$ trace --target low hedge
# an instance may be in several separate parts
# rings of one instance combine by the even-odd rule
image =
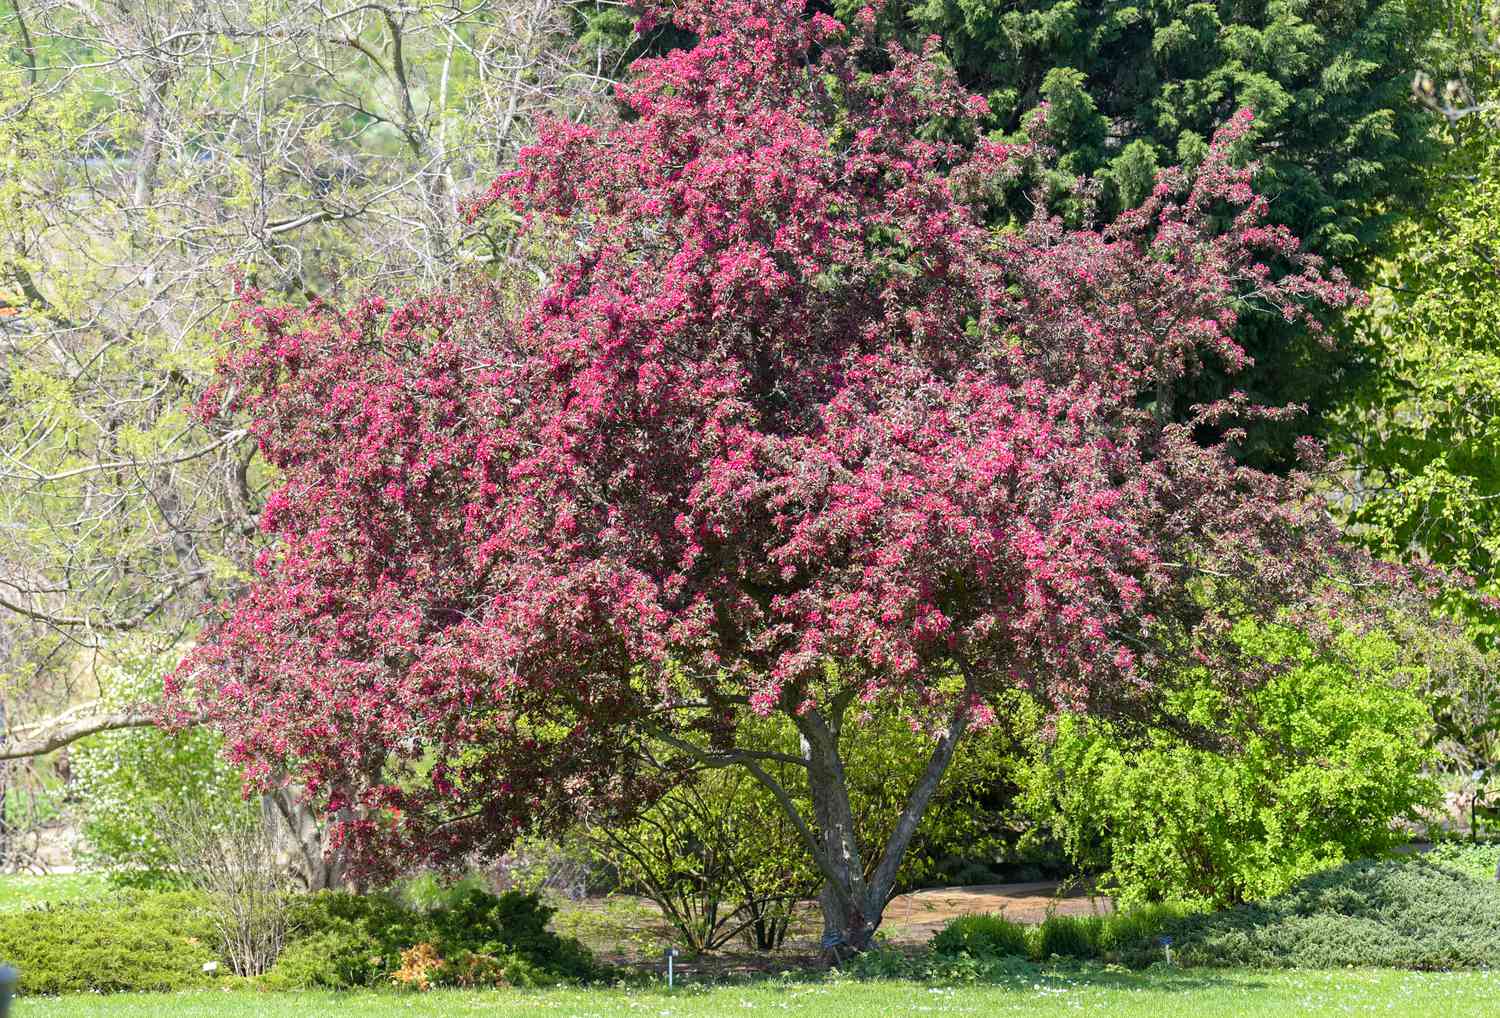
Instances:
[[[950,961],[964,956],[986,962],[1003,959],[1028,959],[1039,962],[1070,958],[1079,960],[1119,958],[1123,950],[1139,943],[1152,943],[1171,924],[1191,913],[1182,907],[1154,904],[1118,914],[1082,916],[1050,915],[1038,926],[1028,927],[996,915],[966,915],[950,921],[931,941],[928,948],[933,957]]]
[[[1029,931],[997,917],[968,916],[952,921],[930,944],[931,963],[916,958],[907,964],[908,972],[965,959],[984,964],[1000,960],[1097,959],[1140,967],[1165,960],[1168,938],[1174,961],[1181,965],[1321,969],[1352,966],[1432,970],[1500,968],[1500,886],[1494,879],[1500,846],[1452,846],[1406,860],[1365,860],[1324,871],[1263,902],[1207,913],[1161,905],[1105,916],[1073,917],[1053,916]],[[864,966],[874,972],[884,963],[872,962]]]
[[[327,892],[289,897],[289,936],[279,959],[260,982],[267,987],[345,989],[375,986],[532,986],[593,981],[605,974],[578,940],[558,936],[546,928],[553,911],[533,896],[513,892],[497,896],[472,887],[431,909],[416,909],[389,896]],[[223,963],[210,900],[196,892],[129,891],[94,900],[0,913],[0,958],[20,969],[20,991],[27,995],[179,990],[219,983],[227,977],[203,971],[208,962]]]
[[[1186,965],[1307,968],[1376,967],[1433,970],[1500,967],[1500,885],[1444,864],[1436,859],[1361,861],[1316,874],[1275,898],[1219,912],[1185,917],[1165,925],[1158,935],[1171,936],[1176,959]],[[1163,958],[1158,938],[1140,939],[1121,950],[1121,960],[1140,965]]]
[[[589,951],[575,939],[561,937],[545,928],[554,911],[534,896],[511,891],[498,896],[471,887],[432,910],[417,910],[386,896],[325,892],[303,898],[294,905],[292,920],[293,937],[264,982],[274,987],[343,989],[395,983],[416,987],[517,985],[528,986],[589,982],[603,975]]]
[[[0,959],[19,968],[21,993],[29,995],[89,992],[168,991],[206,984],[212,977],[203,972],[205,963],[219,959],[217,939],[206,899],[192,892],[149,893],[133,892],[93,901],[51,905],[0,914]]]

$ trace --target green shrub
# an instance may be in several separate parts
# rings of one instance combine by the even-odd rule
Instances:
[[[1303,877],[1354,859],[1379,856],[1404,839],[1392,822],[1435,800],[1438,789],[1426,773],[1434,754],[1421,743],[1430,714],[1416,693],[1400,685],[1410,665],[1397,643],[1384,635],[1343,633],[1317,641],[1286,627],[1244,625],[1234,635],[1247,658],[1286,666],[1269,683],[1244,697],[1231,696],[1212,675],[1188,673],[1166,703],[1169,725],[1133,735],[1102,722],[1064,717],[1052,745],[1040,752],[1023,782],[1036,819],[1049,826],[1081,867],[1104,871],[1103,886],[1127,907],[1166,899],[1219,907],[1279,894]],[[1189,742],[1178,731],[1198,730],[1215,749]]]
[[[306,896],[294,904],[291,918],[292,938],[265,982],[272,987],[345,989],[386,984],[402,964],[402,952],[424,944],[431,945],[441,962],[432,975],[434,985],[482,986],[499,984],[533,986],[593,980],[601,973],[591,954],[576,939],[560,937],[546,928],[553,911],[533,895],[510,892],[497,896],[466,883],[450,895],[432,895],[438,906],[429,910],[416,909],[390,896],[327,892]]]
[[[1134,949],[1139,945],[1157,944],[1173,925],[1189,916],[1198,914],[1201,910],[1178,904],[1150,904],[1100,917],[1097,937],[1097,945],[1100,956],[1111,960],[1116,959],[1126,950]]]
[[[219,958],[213,923],[206,900],[188,891],[151,894],[132,892],[94,901],[54,905],[0,914],[0,956],[20,970],[20,991],[27,995],[96,992],[177,990],[209,982],[202,966]]]
[[[1055,956],[1079,959],[1091,959],[1099,956],[1102,921],[1097,917],[1085,917],[1049,915],[1036,930],[1034,936],[1034,955],[1040,960],[1046,960]]]
[[[555,910],[545,905],[535,896],[512,891],[497,896],[473,887],[446,908],[431,913],[440,952],[446,959],[465,951],[499,958],[508,957],[533,965],[544,981],[586,981],[597,976],[597,967],[590,953],[576,939],[561,937],[546,928]]]
[[[1191,965],[1315,968],[1355,966],[1435,970],[1500,967],[1500,886],[1423,859],[1355,862],[1315,875],[1270,900],[1218,912],[1185,917],[1167,924],[1161,931],[1173,938],[1173,950],[1180,963]],[[1162,951],[1152,936],[1122,950],[1122,959],[1134,965],[1159,960]]]
[[[381,894],[360,895],[329,891],[295,898],[289,910],[290,940],[265,981],[275,988],[307,988],[348,989],[374,985],[385,980],[400,964],[400,951],[435,938],[434,929],[424,914]]]
[[[162,815],[192,817],[196,822],[229,826],[256,811],[256,803],[244,800],[240,771],[225,759],[220,735],[207,726],[195,726],[175,733],[151,727],[105,732],[79,741],[70,749],[71,793],[76,796],[87,860],[109,871],[120,886],[157,888],[173,886],[172,872],[177,856],[161,822]],[[160,699],[163,678],[182,656],[179,647],[160,652],[137,647],[123,638],[111,646],[112,664],[100,670],[102,708],[119,709]]]
[[[1028,953],[1028,940],[1026,928],[1001,916],[976,914],[957,917],[949,922],[931,941],[930,948],[935,955],[950,957],[965,954],[978,958],[996,958],[1010,956],[1026,957]]]

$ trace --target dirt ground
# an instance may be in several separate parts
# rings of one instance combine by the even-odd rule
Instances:
[[[924,943],[954,916],[975,913],[1002,913],[1011,920],[1030,924],[1039,923],[1051,912],[1062,915],[1088,915],[1110,911],[1111,904],[1108,898],[1091,897],[1087,888],[1079,887],[1063,892],[1057,882],[1039,882],[926,889],[894,898],[886,910],[882,929],[893,942],[916,945]]]
[[[891,944],[908,949],[922,946],[952,918],[965,914],[1000,913],[1018,922],[1039,923],[1049,914],[1086,915],[1110,911],[1109,899],[1091,897],[1085,887],[1063,890],[1056,881],[925,889],[896,897],[887,908],[880,932]],[[677,939],[659,911],[645,899],[618,895],[562,904],[552,926],[559,932],[578,937],[601,957],[615,964],[654,970],[660,967],[663,950]],[[736,940],[709,955],[694,958],[682,957],[677,965],[686,974],[700,975],[774,971],[818,964],[821,922],[816,903],[807,902],[800,910],[784,948],[771,954],[749,951]]]

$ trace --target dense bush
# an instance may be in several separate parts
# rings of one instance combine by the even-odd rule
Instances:
[[[1037,927],[1033,937],[1033,953],[1040,961],[1058,957],[1086,959],[1099,957],[1103,921],[1101,917],[1050,915]]]
[[[1127,906],[1165,899],[1220,907],[1275,895],[1307,875],[1350,860],[1378,855],[1404,839],[1392,823],[1435,799],[1437,788],[1425,772],[1433,757],[1421,740],[1431,718],[1420,699],[1404,682],[1407,664],[1396,641],[1379,634],[1341,634],[1319,642],[1289,629],[1243,627],[1236,637],[1248,658],[1286,667],[1264,687],[1237,701],[1214,676],[1192,674],[1167,702],[1168,725],[1131,736],[1102,723],[1066,718],[1026,779],[1028,800],[1082,866],[1103,870],[1105,887]]]
[[[102,900],[56,905],[0,914],[0,957],[20,970],[20,991],[27,995],[90,992],[177,990],[206,982],[203,965],[219,957],[210,907],[202,896],[188,892],[152,893],[132,892]]]
[[[1175,955],[1182,964],[1196,965],[1315,968],[1362,966],[1431,970],[1500,967],[1500,886],[1424,859],[1356,862],[1320,873],[1267,901],[1215,913],[1186,917],[1167,924],[1162,931],[1173,938]],[[1122,952],[1124,960],[1138,965],[1161,957],[1154,937],[1142,939]]]
[[[1009,956],[1026,957],[1029,952],[1027,931],[1024,926],[997,915],[976,914],[959,917],[949,922],[931,941],[930,948],[936,955],[955,956],[966,953],[977,958],[995,958]]]
[[[949,960],[965,957],[981,960],[1028,958],[1038,962],[1059,958],[1116,960],[1128,950],[1139,956],[1145,945],[1155,943],[1165,930],[1191,913],[1181,905],[1149,905],[1126,912],[1091,916],[1049,915],[1043,923],[1030,928],[995,915],[967,915],[952,920],[930,941],[929,952],[937,959]]]
[[[533,896],[510,892],[497,896],[470,885],[430,910],[417,909],[388,896],[324,892],[300,899],[293,907],[291,941],[266,981],[275,987],[344,989],[388,983],[397,972],[412,973],[412,952],[420,950],[427,963],[408,982],[418,985],[541,985],[592,980],[600,972],[590,953],[576,939],[560,937],[546,928],[553,911]]]

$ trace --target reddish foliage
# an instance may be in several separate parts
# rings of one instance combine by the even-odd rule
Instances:
[[[1303,597],[1331,567],[1334,533],[1296,483],[1243,468],[1172,421],[1172,392],[1204,362],[1243,363],[1231,331],[1241,313],[1306,316],[1305,305],[1343,306],[1356,296],[1300,252],[1227,156],[1250,116],[1228,123],[1195,173],[1166,172],[1148,204],[1102,231],[1070,231],[1045,215],[1013,232],[989,232],[978,214],[994,183],[1040,154],[971,138],[983,100],[962,93],[929,54],[877,53],[828,17],[791,17],[770,0],[686,0],[670,16],[700,35],[696,48],[641,62],[621,94],[633,116],[607,129],[556,122],[470,212],[505,204],[566,256],[521,314],[480,286],[390,309],[374,298],[346,313],[245,305],[242,346],[226,360],[205,414],[249,414],[265,457],[284,474],[262,523],[278,540],[246,592],[171,681],[212,713],[254,776],[297,775],[373,859],[441,859],[502,845],[519,823],[567,809],[629,809],[654,789],[632,762],[642,740],[666,733],[724,751],[743,709],[814,712],[856,698],[894,698],[925,718],[953,712],[979,725],[995,692],[1018,684],[1064,709],[1122,711],[1147,701],[1157,676],[1190,646],[1207,655],[1231,610],[1266,615]],[[1204,422],[1276,412],[1240,401],[1200,410]],[[1267,262],[1301,267],[1274,278]]]

